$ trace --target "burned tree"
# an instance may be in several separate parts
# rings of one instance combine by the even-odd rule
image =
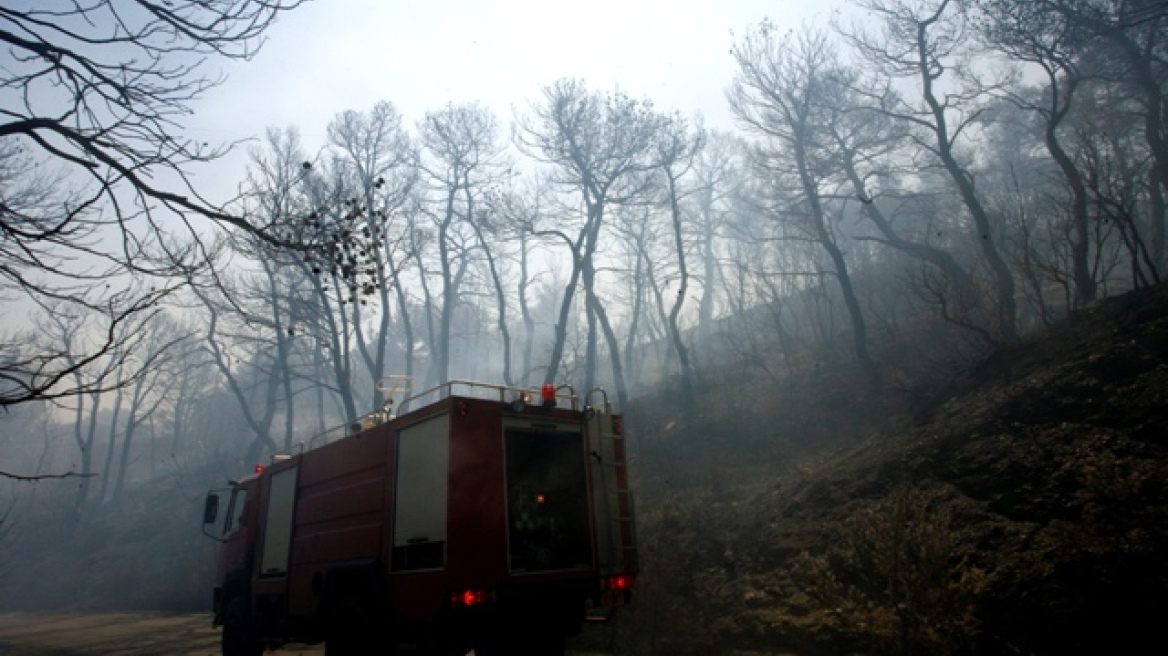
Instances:
[[[589,315],[597,319],[606,337],[619,396],[625,396],[619,345],[596,292],[594,258],[600,245],[600,236],[608,208],[643,194],[649,183],[647,173],[657,167],[654,144],[663,120],[648,103],[617,93],[606,95],[590,91],[579,80],[562,80],[544,89],[544,102],[532,106],[530,113],[520,119],[515,137],[521,151],[553,167],[552,183],[578,196],[583,215],[573,226],[574,236],[559,228],[541,231],[554,237],[570,248],[571,270],[557,318],[553,348],[545,374],[545,383],[555,383],[561,365],[567,339],[567,326],[578,285],[583,285]],[[589,371],[595,367],[595,339],[593,335],[589,340]]]
[[[151,293],[134,293],[131,276],[164,276],[202,262],[196,222],[198,218],[260,231],[199,194],[189,178],[192,166],[219,158],[227,149],[184,137],[178,121],[190,113],[190,105],[223,79],[206,68],[214,60],[245,60],[255,55],[264,34],[280,14],[301,4],[303,0],[190,0],[171,2],[95,0],[83,3],[3,3],[0,7],[0,40],[9,55],[0,76],[0,254],[0,290],[6,299],[34,304],[61,303],[103,315],[108,325],[125,323],[158,299]],[[33,352],[12,335],[0,338],[0,405],[8,406],[33,400],[83,394],[98,387],[76,388],[67,384],[76,368],[117,349],[118,343],[99,342],[87,353]],[[178,248],[163,223],[175,215],[189,231],[186,247]]]
[[[756,150],[756,160],[777,190],[795,200],[790,207],[777,213],[794,217],[800,231],[827,253],[851,321],[854,356],[871,382],[877,379],[877,369],[868,351],[867,328],[844,253],[831,222],[827,188],[834,185],[832,179],[839,167],[838,155],[829,137],[830,107],[838,104],[841,87],[835,54],[824,33],[809,33],[790,40],[776,38],[770,25],[764,24],[741,43],[735,52],[740,71],[729,94],[733,112],[747,129],[763,138],[763,142]]]
[[[873,28],[858,25],[842,31],[872,77],[866,90],[874,110],[893,119],[914,133],[914,139],[941,167],[957,191],[967,213],[971,235],[992,277],[995,302],[993,338],[1007,342],[1016,339],[1018,330],[1015,277],[1002,253],[1003,229],[987,209],[967,164],[962,158],[961,145],[981,119],[990,90],[1005,83],[1000,80],[982,80],[967,62],[970,39],[962,6],[950,0],[856,0],[856,4],[871,16]],[[913,84],[913,90],[900,93],[894,83],[899,80]]]

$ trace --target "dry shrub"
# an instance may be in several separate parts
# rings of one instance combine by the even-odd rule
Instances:
[[[727,569],[733,560],[718,537],[730,531],[724,524],[728,509],[709,491],[690,489],[683,491],[667,491],[652,505],[638,505],[638,538],[640,569],[631,606],[618,613],[611,640],[605,645],[579,645],[584,652],[597,651],[635,656],[702,654],[724,653],[722,642],[733,639],[739,632],[734,577]]]
[[[961,556],[961,547],[954,521],[956,508],[945,492],[900,485],[884,499],[849,517],[841,526],[835,543],[819,556],[802,553],[792,570],[808,595],[822,606],[823,614],[833,628],[884,653],[905,655],[922,654],[937,656],[970,652],[978,631],[977,600],[989,587],[990,577]]]
[[[1088,529],[1102,533],[1116,535],[1133,528],[1159,525],[1162,519],[1166,485],[1165,468],[1161,463],[1148,459],[1117,456],[1109,450],[1094,452],[1085,449],[1078,463],[1080,484],[1074,495],[1076,501],[1083,506],[1082,519]]]

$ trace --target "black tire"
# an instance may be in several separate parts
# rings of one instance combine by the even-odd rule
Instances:
[[[553,635],[545,633],[537,633],[525,634],[516,631],[513,635],[498,635],[492,636],[475,645],[474,651],[476,656],[565,656],[566,637],[562,635]]]
[[[246,599],[238,595],[229,600],[225,608],[224,613],[221,648],[223,656],[260,656],[264,650],[264,644],[255,641],[252,632],[250,611]]]
[[[393,652],[388,640],[380,634],[369,612],[365,606],[355,601],[345,599],[333,610],[325,643],[325,656],[367,656],[372,654],[385,655]]]

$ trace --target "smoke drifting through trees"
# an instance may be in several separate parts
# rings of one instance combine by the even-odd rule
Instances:
[[[574,79],[556,80],[516,113],[508,134],[503,121],[478,104],[447,105],[406,126],[390,100],[340,113],[327,128],[328,144],[316,155],[303,151],[295,128],[274,130],[255,148],[241,198],[231,208],[198,208],[227,226],[215,241],[193,242],[157,230],[107,261],[120,272],[165,255],[166,267],[149,270],[159,282],[124,297],[102,289],[105,270],[68,274],[44,294],[107,316],[100,335],[65,311],[43,332],[59,350],[30,351],[19,339],[5,340],[3,356],[18,388],[40,356],[65,376],[9,395],[6,404],[59,393],[74,393],[71,443],[51,461],[90,474],[105,466],[107,498],[131,483],[135,453],[155,448],[239,467],[382,406],[379,377],[404,373],[426,386],[450,378],[610,387],[623,405],[635,389],[669,378],[687,392],[708,384],[711,368],[737,363],[782,378],[784,368],[835,359],[860,362],[875,384],[897,365],[872,347],[877,338],[911,344],[910,329],[931,319],[950,328],[957,358],[1003,342],[1115,292],[1156,283],[1165,265],[1165,16],[1131,2],[865,0],[855,5],[861,20],[827,29],[762,23],[734,45],[738,74],[726,83],[741,135],[712,133],[631,93],[606,92]],[[81,185],[75,193],[32,169],[23,136],[3,136],[5,248],[43,262],[69,248],[96,248],[97,228],[122,227],[98,206],[123,197]],[[127,327],[162,320],[173,304],[194,333],[158,355],[147,330]],[[225,424],[221,441],[199,443],[192,422],[213,407]],[[191,208],[113,173],[117,183],[189,215]],[[176,168],[200,154],[184,150],[151,165]],[[159,226],[144,204],[122,216]],[[165,361],[174,363],[165,376],[147,375]],[[19,237],[34,228],[52,239]]]

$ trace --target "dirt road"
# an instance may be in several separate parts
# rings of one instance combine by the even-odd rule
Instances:
[[[210,614],[159,614],[137,613],[75,614],[61,613],[0,613],[0,656],[219,656],[220,630],[210,628]],[[323,646],[289,645],[272,654],[280,656],[323,656]],[[598,653],[571,652],[577,656],[604,656]]]
[[[211,628],[209,614],[168,615],[154,614],[86,614],[0,613],[0,656],[219,656],[219,631]],[[324,649],[290,647],[278,652],[289,656],[305,656],[322,654]]]

